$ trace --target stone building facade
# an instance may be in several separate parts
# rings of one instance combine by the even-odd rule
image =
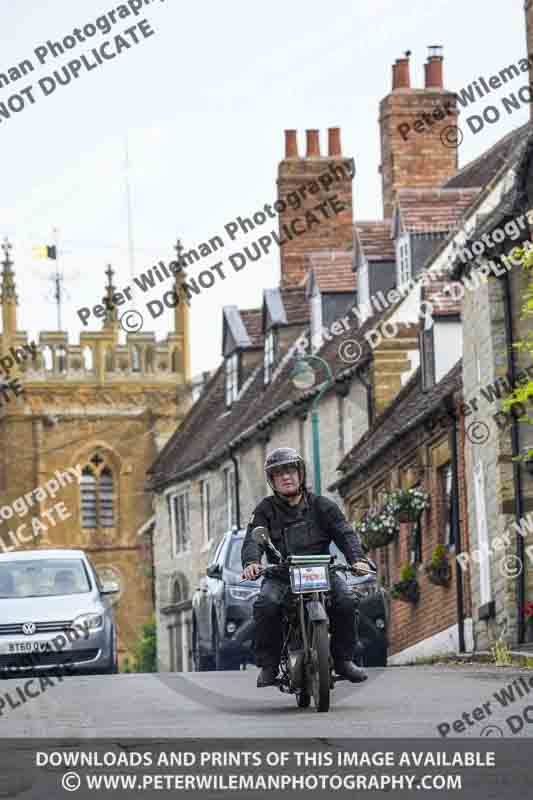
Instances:
[[[120,663],[129,654],[153,611],[152,562],[149,535],[138,535],[152,515],[150,496],[144,492],[146,470],[190,406],[190,378],[187,303],[175,309],[175,329],[164,342],[157,342],[153,333],[128,334],[123,345],[117,309],[107,311],[101,330],[81,333],[80,344],[70,344],[64,331],[41,332],[32,357],[22,358],[24,346],[29,344],[27,332],[18,329],[15,272],[9,243],[3,243],[1,298],[3,325],[0,346],[3,359],[12,357],[13,363],[5,380],[18,379],[23,391],[19,396],[5,395],[0,410],[0,505],[2,509],[1,539],[3,551],[11,552],[15,545],[10,533],[22,521],[7,509],[15,500],[79,464],[82,479],[61,485],[55,498],[35,503],[29,513],[42,522],[31,540],[16,543],[16,548],[81,548],[89,555],[102,577],[119,581],[120,591],[116,606]],[[52,526],[42,515],[59,501],[65,504],[69,517]],[[112,270],[108,270],[107,298],[113,297]]]

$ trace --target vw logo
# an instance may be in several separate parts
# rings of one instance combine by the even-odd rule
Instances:
[[[35,633],[36,631],[36,627],[35,623],[24,623],[22,626],[22,632],[26,635],[31,635]]]

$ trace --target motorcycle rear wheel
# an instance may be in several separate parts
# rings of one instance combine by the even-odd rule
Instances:
[[[312,690],[315,707],[318,712],[325,712],[329,711],[330,703],[330,668],[329,649],[328,626],[326,622],[322,621],[313,623],[312,634],[313,667],[312,678]]]

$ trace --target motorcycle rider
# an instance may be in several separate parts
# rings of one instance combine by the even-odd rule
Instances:
[[[243,577],[251,581],[259,574],[264,547],[257,543],[252,536],[253,529],[261,525],[267,528],[272,541],[284,558],[289,554],[306,555],[329,554],[329,545],[332,540],[343,553],[352,569],[360,573],[367,573],[369,569],[358,537],[336,504],[326,497],[314,495],[305,486],[306,471],[304,461],[293,448],[277,448],[267,455],[264,466],[267,481],[274,494],[263,499],[252,514],[242,548]],[[282,607],[289,595],[290,585],[288,576],[266,576],[253,608],[253,614],[256,627],[255,649],[257,665],[262,668],[257,681],[258,688],[275,685],[282,648]],[[352,662],[355,639],[354,617],[357,600],[340,575],[332,574],[330,620],[332,634],[331,651],[336,673],[353,682],[366,681],[367,674]]]

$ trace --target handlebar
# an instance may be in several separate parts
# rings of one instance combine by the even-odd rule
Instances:
[[[269,565],[260,569],[259,573],[253,579],[241,578],[240,583],[250,580],[254,581],[265,575],[287,572],[290,566],[288,562],[284,562],[280,564]],[[350,566],[342,564],[331,564],[333,565],[328,565],[331,572],[340,572],[349,573],[353,575],[358,575],[362,577],[367,575],[376,576],[376,571],[369,568],[367,572],[360,572],[352,570]]]

